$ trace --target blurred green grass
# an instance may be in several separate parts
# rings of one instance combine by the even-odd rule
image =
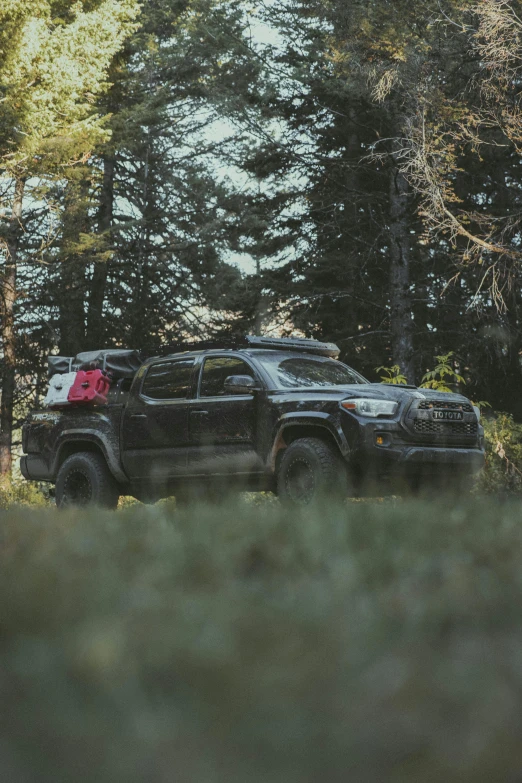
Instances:
[[[220,506],[133,505],[111,514],[15,506],[0,512],[0,779],[15,783],[171,783],[268,783],[456,781],[521,781],[522,769],[522,508],[517,502],[500,504],[482,498],[465,501],[355,503],[290,512],[276,503],[235,502]]]

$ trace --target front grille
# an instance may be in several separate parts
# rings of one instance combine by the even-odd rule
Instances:
[[[473,408],[471,404],[466,402],[449,402],[441,400],[423,400],[418,405],[418,409],[430,409],[434,408],[439,409],[462,410],[464,412],[473,412]]]
[[[417,419],[414,422],[414,428],[417,433],[426,434],[455,435],[476,435],[478,431],[478,426],[477,422],[446,422]]]

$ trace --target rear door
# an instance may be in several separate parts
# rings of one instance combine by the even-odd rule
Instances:
[[[129,478],[161,483],[186,472],[188,457],[189,438],[188,417],[188,399],[192,387],[195,361],[194,357],[159,361],[151,365],[147,370],[137,394],[132,395],[126,408],[122,426],[122,457],[125,470]]]
[[[262,472],[264,468],[263,462],[256,450],[258,407],[257,394],[235,395],[227,395],[224,387],[225,379],[232,375],[247,375],[262,383],[257,373],[246,360],[229,354],[228,356],[212,355],[204,357],[201,368],[198,386],[198,395],[191,405],[189,417],[189,434],[190,438],[189,467],[192,474],[208,473],[217,474]]]

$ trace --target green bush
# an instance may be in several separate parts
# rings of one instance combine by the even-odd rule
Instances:
[[[511,415],[504,413],[494,413],[481,420],[485,431],[486,453],[486,463],[485,468],[478,482],[478,490],[487,493],[504,493],[513,494],[522,493],[522,424],[515,423]]]
[[[49,486],[45,484],[41,484],[37,482],[32,482],[21,479],[16,481],[0,483],[0,509],[6,509],[13,505],[47,506],[50,502],[49,493]]]
[[[463,505],[390,502],[350,504],[291,513],[277,504],[212,507],[134,506],[117,513],[32,510],[18,506],[0,514],[0,701],[2,779],[43,783],[201,783],[302,783],[306,781],[394,783],[486,783],[518,779],[521,770],[522,678],[522,506],[480,499]]]

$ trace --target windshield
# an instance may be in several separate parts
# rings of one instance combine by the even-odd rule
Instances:
[[[263,363],[270,374],[277,388],[329,387],[368,383],[363,377],[347,366],[336,360],[320,357],[292,356],[284,359],[279,354],[271,356],[267,355],[263,356]]]

